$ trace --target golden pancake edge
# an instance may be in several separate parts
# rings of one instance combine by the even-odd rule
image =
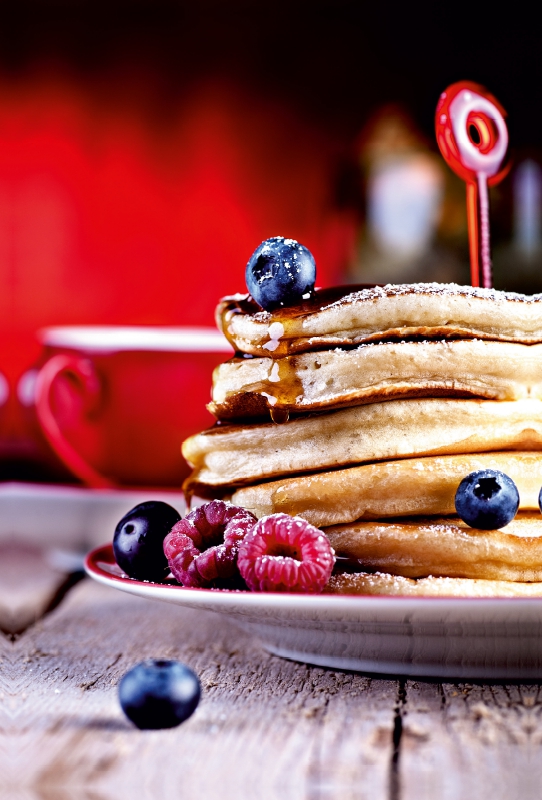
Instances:
[[[429,518],[352,523],[323,529],[338,556],[358,562],[361,570],[376,571],[412,578],[422,578],[431,576],[523,582],[542,582],[542,527],[540,513],[525,512],[517,515],[505,528],[497,530],[481,530],[470,527],[457,517]]]
[[[183,455],[194,470],[185,485],[189,492],[201,485],[212,487],[231,487],[260,483],[264,480],[307,472],[320,472],[350,465],[424,456],[478,453],[506,450],[542,451],[542,400],[493,401],[423,398],[376,403],[300,417],[279,425],[274,423],[222,425],[192,436],[183,443]]]
[[[511,452],[450,455],[388,461],[291,477],[237,489],[231,497],[231,502],[247,509],[258,518],[277,513],[284,513],[301,517],[319,528],[368,520],[382,520],[401,517],[449,516],[455,514],[454,498],[458,485],[465,476],[477,470],[490,469],[503,472],[515,481],[520,497],[519,510],[538,510],[538,497],[542,484],[542,454],[534,452]]]
[[[542,582],[524,583],[499,580],[429,577],[416,580],[390,574],[376,573],[345,573],[332,576],[328,584],[324,589],[324,594],[374,595],[420,597],[492,598],[535,598],[542,597]]]

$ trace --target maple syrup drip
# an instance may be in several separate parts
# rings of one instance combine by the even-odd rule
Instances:
[[[283,424],[289,421],[289,410],[280,408],[270,408],[270,414],[272,421],[278,424]]]
[[[373,289],[384,285],[371,283],[369,284],[353,284],[316,289],[309,298],[298,304],[279,308],[269,312],[265,312],[250,295],[231,297],[227,297],[220,301],[216,312],[221,321],[219,325],[229,343],[241,356],[244,352],[244,348],[239,352],[239,342],[236,335],[230,333],[230,320],[237,315],[245,315],[250,316],[264,314],[266,324],[270,326],[279,322],[283,330],[278,338],[273,340],[276,349],[270,351],[265,345],[263,351],[257,345],[253,355],[264,355],[276,358],[287,354],[289,350],[288,341],[292,337],[293,324],[302,317],[307,317],[333,303],[356,292],[367,289]],[[250,349],[248,342],[246,346]]]
[[[381,286],[384,284],[366,283],[335,286],[317,289],[312,293],[311,297],[296,305],[277,308],[270,313],[273,319],[281,322],[312,313],[321,306],[334,302],[354,292]],[[240,299],[226,299],[220,303],[219,307],[224,319],[226,315],[245,314],[253,314],[262,311],[261,307],[249,295]],[[224,329],[227,330],[227,321],[224,325]]]
[[[183,492],[185,500],[187,512],[188,514],[191,510],[191,506],[194,495],[193,486],[187,485],[188,481],[183,486]]]

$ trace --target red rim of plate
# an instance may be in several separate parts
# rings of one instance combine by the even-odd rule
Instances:
[[[354,601],[360,600],[378,602],[411,602],[425,604],[429,601],[449,604],[451,602],[468,603],[474,601],[489,604],[507,602],[511,601],[525,603],[542,603],[542,598],[532,597],[456,597],[452,596],[424,597],[418,597],[406,595],[373,595],[331,594],[319,595],[313,594],[261,593],[239,590],[213,589],[186,587],[169,583],[156,583],[148,581],[141,581],[128,577],[124,573],[116,574],[109,569],[103,568],[114,566],[118,569],[113,553],[113,547],[110,543],[96,548],[89,552],[85,558],[84,567],[87,574],[91,577],[100,578],[119,584],[154,588],[185,593],[194,593],[216,598],[218,594],[239,597],[268,597],[277,599],[294,598],[298,601],[308,601],[313,602],[320,597],[333,601],[345,600]]]

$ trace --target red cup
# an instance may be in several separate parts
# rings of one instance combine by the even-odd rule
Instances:
[[[188,436],[211,425],[214,419],[204,406],[209,402],[213,368],[234,354],[231,347],[218,331],[208,328],[182,328],[78,326],[50,328],[40,332],[45,360],[36,379],[36,411],[43,433],[53,449],[74,475],[91,487],[136,486],[179,486],[189,470],[180,453],[181,442]]]

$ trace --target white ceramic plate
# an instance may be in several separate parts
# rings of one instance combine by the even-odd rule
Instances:
[[[518,598],[508,599],[419,598],[276,594],[184,588],[180,586],[136,581],[125,576],[115,563],[111,544],[92,551],[87,557],[85,567],[89,576],[101,583],[136,595],[227,615],[235,623],[259,637],[266,649],[277,655],[317,665],[366,672],[456,678],[514,679],[539,679],[542,672],[542,600]]]

